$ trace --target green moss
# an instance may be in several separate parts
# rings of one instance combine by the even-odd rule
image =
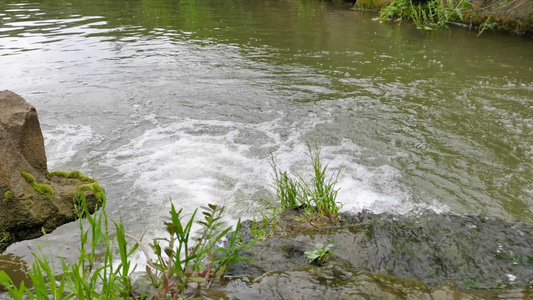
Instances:
[[[0,253],[4,250],[10,245],[14,242],[14,240],[10,233],[4,231],[0,229]]]
[[[34,176],[30,174],[25,172],[21,172],[21,174],[25,179],[33,188],[34,190],[43,195],[45,195],[49,197],[49,198],[53,198],[54,196],[54,192],[52,188],[49,185],[36,183]]]
[[[97,181],[93,179],[87,176],[86,176],[79,171],[68,172],[60,171],[53,171],[55,172],[50,172],[47,177],[50,179],[53,177],[59,177],[73,179],[77,179],[86,182],[91,182],[93,183]]]
[[[24,172],[21,173],[21,174],[30,185],[36,184],[34,183],[36,182],[34,176],[28,173]]]
[[[105,199],[105,193],[103,189],[99,185],[97,181],[83,174],[79,171],[68,172],[60,171],[56,171],[48,173],[47,178],[50,179],[54,177],[58,177],[72,179],[77,179],[84,182],[89,182],[85,184],[78,187],[78,192],[91,191],[95,196],[99,202],[103,202]]]
[[[4,194],[4,199],[3,201],[4,203],[10,201],[12,199],[13,195],[11,191],[7,189]]]
[[[98,201],[102,203],[105,199],[105,192],[96,181],[91,183],[82,185],[78,187],[78,191],[81,192],[89,191],[93,192],[93,193]]]

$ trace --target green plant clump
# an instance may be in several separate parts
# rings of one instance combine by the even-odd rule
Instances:
[[[252,225],[250,229],[250,233],[255,240],[263,240],[272,235],[277,224],[277,215],[278,207],[271,207],[272,212],[270,215],[263,211],[260,212],[262,219],[258,221],[254,216],[253,220]]]
[[[30,174],[25,172],[21,172],[21,174],[25,179],[33,188],[34,190],[43,195],[47,195],[50,199],[54,197],[54,192],[52,188],[49,185],[36,183],[34,176]]]
[[[411,20],[419,29],[429,31],[444,28],[448,28],[448,22],[453,21],[464,21],[464,13],[473,9],[472,5],[466,0],[431,0],[427,1],[399,0],[394,0],[390,5],[380,10],[379,19],[382,21],[391,19],[400,22],[405,19]]]
[[[308,155],[311,159],[313,170],[313,178],[309,181],[305,181],[300,177],[297,179],[291,179],[286,172],[279,171],[273,159],[271,164],[274,170],[274,180],[277,196],[280,201],[280,206],[282,210],[289,208],[294,209],[302,206],[305,207],[305,214],[310,217],[316,214],[334,220],[338,219],[338,214],[342,204],[335,201],[339,190],[335,188],[341,169],[328,176],[328,165],[323,165],[320,158],[320,150],[316,144],[313,146],[308,142]]]
[[[3,201],[5,203],[11,200],[13,196],[12,192],[11,191],[7,189],[4,194],[4,198]]]
[[[33,253],[36,260],[28,274],[34,288],[28,289],[23,282],[18,287],[4,271],[0,271],[0,283],[15,300],[30,299],[140,299],[144,298],[161,300],[186,298],[182,293],[192,283],[199,285],[208,285],[215,279],[222,276],[229,263],[244,260],[237,254],[248,246],[240,242],[240,219],[233,232],[229,233],[231,227],[224,228],[221,218],[224,208],[214,205],[205,206],[202,212],[204,219],[196,223],[201,225],[200,236],[194,239],[192,235],[192,227],[196,213],[196,210],[188,222],[181,222],[181,210],[177,211],[173,205],[171,211],[171,220],[165,224],[170,238],[154,240],[152,248],[157,259],[153,262],[142,241],[126,233],[122,221],[113,223],[115,233],[111,235],[105,207],[105,196],[101,209],[92,215],[88,211],[85,195],[82,192],[79,196],[79,205],[76,209],[80,233],[79,260],[71,265],[62,260],[62,271],[55,270],[46,256]],[[150,295],[134,293],[131,276],[137,267],[131,263],[131,257],[140,248],[147,257],[148,264],[146,271],[154,288]],[[218,244],[224,236],[228,238],[227,247],[222,249]],[[85,229],[84,215],[90,227]],[[160,245],[159,240],[164,240],[164,245]],[[134,242],[128,244],[128,239]]]
[[[330,249],[335,246],[332,244],[328,244],[325,248],[322,243],[317,243],[315,246],[315,250],[311,251],[305,251],[304,253],[309,260],[310,262],[314,262],[320,265],[322,265],[330,255],[334,254],[333,253]]]
[[[249,246],[239,242],[241,225],[239,220],[234,231],[229,235],[229,244],[227,248],[217,248],[217,243],[229,233],[231,227],[223,228],[220,219],[225,208],[210,204],[208,207],[203,207],[204,220],[197,222],[202,226],[201,235],[193,241],[190,236],[193,223],[197,210],[193,214],[189,220],[182,223],[181,218],[182,209],[177,212],[173,204],[171,210],[171,222],[165,223],[170,238],[162,240],[168,243],[168,247],[161,247],[158,239],[153,242],[151,246],[156,256],[156,262],[149,261],[148,274],[155,289],[155,299],[167,299],[167,295],[181,295],[190,283],[194,282],[200,284],[205,283],[209,284],[215,278],[221,277],[225,271],[228,264],[246,259],[238,256],[238,253]]]

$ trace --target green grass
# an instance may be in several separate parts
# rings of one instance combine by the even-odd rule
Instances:
[[[341,169],[330,174],[327,164],[323,164],[320,157],[321,152],[317,145],[312,145],[308,142],[308,155],[311,161],[313,172],[312,180],[306,181],[301,177],[295,178],[290,178],[287,172],[283,172],[279,170],[273,158],[271,158],[274,175],[274,185],[281,210],[303,207],[306,215],[311,218],[317,215],[332,220],[338,219],[338,214],[342,204],[336,201],[338,191],[336,185]]]
[[[272,235],[275,229],[278,222],[277,217],[278,207],[270,207],[271,212],[270,214],[264,211],[260,211],[261,216],[261,220],[257,220],[254,216],[251,228],[250,227],[250,232],[252,236],[255,240],[263,240],[267,238]]]
[[[273,155],[271,155],[270,163],[273,170],[273,175],[274,185],[276,189],[276,195],[280,202],[280,206],[282,211],[286,209],[294,209],[299,207],[307,203],[308,196],[300,180],[291,178],[286,171],[280,171],[277,166],[277,164]]]
[[[48,299],[50,294],[53,299],[137,299],[148,296],[152,299],[181,299],[185,290],[193,284],[200,286],[209,286],[213,281],[221,279],[229,264],[248,259],[239,256],[240,252],[250,247],[250,242],[243,243],[241,239],[241,223],[239,219],[235,228],[225,226],[222,220],[224,207],[213,205],[202,207],[200,220],[196,220],[197,209],[187,221],[183,219],[182,212],[171,205],[170,220],[164,223],[169,237],[155,240],[146,248],[142,240],[127,234],[121,220],[117,222],[107,220],[105,192],[96,181],[87,179],[79,173],[53,172],[48,175],[69,178],[76,178],[88,182],[78,188],[78,193],[74,200],[78,219],[80,240],[78,260],[69,264],[61,260],[61,270],[56,270],[45,255],[34,254],[35,262],[29,272],[29,276],[34,288],[30,290],[22,283],[17,287],[5,272],[0,271],[0,285],[4,286],[15,300],[30,299]],[[329,175],[328,166],[321,163],[319,147],[308,144],[309,155],[313,169],[312,179],[307,182],[300,177],[293,179],[287,173],[278,170],[272,158],[272,165],[275,172],[274,179],[281,210],[304,207],[309,220],[317,216],[337,220],[340,205],[336,200],[338,190],[335,186],[340,170]],[[138,267],[131,262],[131,256],[137,251],[142,251],[147,258],[146,273],[152,285],[151,295],[138,295],[133,291],[131,275]],[[256,239],[265,238],[271,234],[276,224],[278,208],[274,208],[272,218],[262,213],[263,220],[259,223],[255,221],[252,234]],[[88,212],[87,203],[84,191],[92,191],[100,201],[101,208],[92,215]],[[22,176],[33,186],[39,186],[31,174],[23,172]],[[195,236],[192,229],[195,222],[200,225],[200,229]],[[225,248],[219,246],[223,239],[227,239]],[[85,227],[85,217],[89,226]],[[328,254],[329,247],[323,256]]]
[[[390,5],[381,9],[379,17],[380,21],[391,20],[400,22],[404,20],[410,20],[416,25],[418,29],[425,31],[432,31],[447,27],[452,22],[474,25],[478,25],[478,36],[488,29],[503,29],[520,33],[527,32],[530,28],[527,21],[521,22],[515,22],[507,18],[498,18],[498,10],[503,7],[514,7],[513,10],[522,9],[526,1],[519,2],[519,0],[500,0],[491,5],[480,4],[477,6],[469,2],[469,0],[429,0],[424,2],[409,0],[393,0]]]
[[[341,169],[334,173],[328,176],[328,165],[323,165],[320,159],[320,150],[316,144],[312,146],[308,143],[309,156],[312,162],[314,174],[311,187],[307,183],[305,185],[309,191],[314,208],[319,215],[332,219],[338,218],[338,212],[342,205],[335,201],[339,190],[335,188]]]
[[[49,299],[49,294],[52,299],[137,299],[148,296],[152,299],[183,299],[183,292],[192,282],[202,285],[208,285],[223,275],[228,264],[246,259],[238,256],[239,252],[249,246],[240,242],[241,225],[239,220],[233,232],[229,233],[233,227],[224,227],[221,218],[225,208],[211,204],[202,210],[203,219],[196,223],[201,224],[200,236],[195,238],[191,231],[197,210],[187,222],[182,220],[181,211],[172,206],[170,214],[170,221],[165,223],[169,235],[164,246],[160,244],[160,240],[154,240],[151,246],[157,260],[151,261],[151,256],[141,240],[127,234],[121,220],[109,223],[105,207],[106,203],[105,193],[102,197],[102,208],[93,215],[89,214],[84,193],[80,192],[74,202],[79,203],[76,209],[80,233],[79,258],[76,262],[69,264],[62,260],[61,270],[56,270],[46,256],[33,253],[36,260],[28,274],[34,289],[29,289],[22,283],[17,287],[5,272],[0,271],[0,283],[15,300],[30,299]],[[141,249],[147,257],[148,265],[146,272],[153,284],[152,295],[138,295],[133,291],[131,275],[138,267],[131,262],[131,255]],[[219,243],[224,237],[228,237],[227,248],[218,247]],[[86,217],[90,227],[86,228],[82,217]],[[111,234],[112,226],[115,234]]]
[[[382,21],[391,19],[400,22],[405,19],[410,20],[420,29],[426,31],[436,30],[442,28],[448,28],[448,22],[453,21],[463,21],[464,18],[463,13],[467,11],[471,11],[473,7],[467,0],[430,0],[422,4],[414,2],[411,0],[394,0],[390,5],[380,10],[379,19]]]
[[[220,219],[225,208],[211,204],[206,207],[202,207],[204,219],[198,222],[202,227],[200,236],[193,240],[191,236],[191,230],[197,211],[195,211],[189,220],[185,222],[181,220],[182,210],[176,210],[172,204],[171,213],[171,221],[165,223],[169,237],[165,239],[157,239],[150,245],[156,256],[155,262],[148,257],[148,264],[147,271],[155,290],[154,299],[166,299],[170,296],[181,295],[190,283],[194,283],[210,285],[213,279],[220,278],[226,270],[228,264],[247,259],[241,257],[237,254],[249,246],[240,242],[240,236],[241,224],[239,219],[234,231],[229,236],[229,244],[227,248],[216,247],[220,240],[228,235],[232,227],[224,227]],[[161,240],[165,241],[169,245],[163,248],[160,244]]]
[[[52,188],[49,185],[36,183],[34,176],[30,174],[25,172],[21,172],[21,174],[25,179],[33,188],[36,191],[40,194],[48,196],[50,199],[54,197],[54,192]]]

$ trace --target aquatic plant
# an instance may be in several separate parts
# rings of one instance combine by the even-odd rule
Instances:
[[[204,219],[198,222],[202,227],[200,236],[193,241],[191,237],[191,229],[198,210],[195,210],[188,222],[182,222],[181,217],[182,210],[177,211],[173,204],[171,208],[171,221],[165,223],[169,238],[154,240],[151,246],[156,256],[156,260],[152,261],[147,255],[148,263],[147,272],[155,289],[150,299],[165,299],[169,296],[175,299],[185,290],[190,283],[205,284],[209,285],[213,278],[222,276],[229,263],[248,259],[239,256],[237,254],[249,246],[240,242],[241,221],[238,221],[234,231],[229,235],[227,248],[216,247],[218,243],[230,232],[231,227],[223,228],[223,224],[220,220],[225,207],[210,204],[206,207],[202,207]],[[164,248],[159,244],[161,240],[169,244]]]
[[[311,160],[313,171],[313,175],[311,180],[307,181],[300,177],[297,179],[290,178],[286,172],[279,171],[273,159],[271,164],[274,170],[274,185],[277,197],[280,202],[280,206],[282,211],[288,208],[294,209],[302,206],[307,217],[311,218],[315,215],[326,217],[331,220],[336,220],[342,204],[336,201],[338,191],[336,185],[341,169],[330,175],[328,169],[328,165],[323,165],[320,156],[321,152],[316,143],[313,145],[307,142],[308,151],[308,155]]]
[[[490,7],[490,10],[480,7],[476,7],[467,0],[430,0],[426,1],[400,0],[393,0],[390,5],[381,9],[379,17],[380,21],[391,20],[399,22],[405,19],[411,20],[419,29],[426,31],[436,30],[442,28],[448,28],[448,23],[457,21],[463,22],[468,15],[472,22],[472,16],[476,16],[480,10],[489,16],[483,18],[475,17],[480,20],[479,35],[486,29],[494,29],[494,24],[491,20],[491,16],[498,8],[517,1],[500,0],[497,4]]]
[[[49,185],[36,183],[34,176],[26,172],[21,172],[21,174],[25,179],[33,188],[34,190],[43,195],[45,195],[49,197],[49,198],[53,198],[54,196],[54,192],[52,188]]]
[[[282,210],[288,209],[292,209],[297,208],[307,203],[308,196],[300,181],[290,178],[287,171],[280,171],[277,166],[275,159],[273,155],[271,155],[270,163],[273,170],[274,185],[276,189],[276,195],[280,202],[280,206]]]
[[[309,260],[310,262],[314,262],[320,265],[322,265],[329,256],[333,254],[333,253],[330,249],[335,246],[332,244],[328,244],[325,248],[322,243],[317,243],[315,246],[315,250],[311,251],[305,251],[304,253]]]
[[[323,165],[320,159],[320,150],[316,144],[312,147],[308,142],[309,157],[311,158],[314,174],[312,181],[312,185],[305,183],[304,184],[307,189],[310,196],[313,206],[306,207],[306,210],[315,210],[320,215],[332,219],[338,218],[339,209],[343,205],[335,201],[339,190],[335,188],[341,169],[332,174],[328,178],[328,165]]]

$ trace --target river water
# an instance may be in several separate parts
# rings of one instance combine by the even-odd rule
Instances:
[[[533,222],[533,41],[489,32],[476,38],[477,33],[455,28],[431,35],[417,31],[413,26],[375,22],[375,14],[350,11],[349,6],[302,0],[255,1],[249,0],[125,0],[21,1],[5,0],[0,3],[0,88],[16,92],[37,108],[43,130],[50,170],[79,170],[98,180],[107,191],[109,213],[114,220],[121,216],[129,233],[149,238],[162,235],[162,218],[166,216],[171,202],[189,212],[202,205],[213,202],[227,206],[228,220],[252,216],[260,205],[259,199],[274,199],[268,158],[272,152],[281,168],[305,177],[310,173],[305,141],[320,144],[323,158],[333,170],[341,168],[339,200],[344,203],[343,210],[403,213],[430,210],[455,214],[477,214],[512,221]],[[75,248],[76,224],[66,224],[47,237],[53,254]],[[15,244],[6,251],[21,254],[32,242]]]

